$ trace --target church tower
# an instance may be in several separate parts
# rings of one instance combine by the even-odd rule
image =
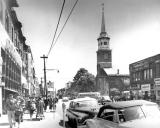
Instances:
[[[110,48],[110,44],[109,43],[110,39],[106,31],[105,24],[104,8],[104,4],[102,4],[102,16],[101,31],[99,36],[97,40],[98,40],[98,44],[97,59],[97,71],[96,82],[100,92],[101,92],[102,95],[109,95],[109,84],[107,80],[107,74],[104,69],[107,68],[112,68],[112,56],[111,54],[112,52]]]

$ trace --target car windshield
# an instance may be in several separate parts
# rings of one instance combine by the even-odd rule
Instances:
[[[96,100],[88,100],[84,101],[81,101],[77,102],[77,106],[75,107],[96,107],[98,104]]]
[[[141,108],[139,107],[141,106],[137,106],[135,107],[131,107],[122,109],[118,111],[119,117],[120,122],[129,121],[137,119],[140,119],[145,117],[143,112]]]
[[[146,117],[156,117],[160,118],[160,111],[157,105],[145,105],[143,106],[142,107],[142,108],[144,112]]]

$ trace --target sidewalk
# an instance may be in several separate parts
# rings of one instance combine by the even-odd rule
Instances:
[[[8,117],[7,113],[6,115],[1,115],[0,120],[0,128],[3,128],[1,127],[5,128],[9,128]],[[24,120],[30,120],[30,118],[29,114],[24,114],[23,117]],[[36,114],[34,112],[33,116],[34,118]]]
[[[0,120],[0,127],[3,126],[9,126],[7,113],[6,115],[1,115]]]

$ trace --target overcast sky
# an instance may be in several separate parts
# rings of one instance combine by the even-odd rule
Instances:
[[[102,12],[102,8],[101,4],[104,3],[105,9],[105,18],[106,30],[110,37],[110,47],[112,50],[112,62],[113,67],[112,74],[116,73],[116,70],[119,69],[121,74],[129,74],[129,64],[134,62],[160,53],[160,0],[79,0],[71,16],[55,46],[53,48],[51,52],[47,61],[47,68],[59,69],[61,71],[58,73],[55,71],[47,71],[47,80],[54,81],[57,89],[64,87],[68,81],[72,81],[77,71],[81,68],[85,68],[91,73],[96,76],[96,65],[97,63],[96,52],[98,48],[98,44],[97,39],[100,33]],[[31,46],[32,51],[34,59],[36,74],[38,78],[43,77],[43,60],[39,57],[44,54],[47,55],[53,38],[61,8],[63,0],[18,0],[19,6],[16,10],[18,18],[22,22],[23,28],[22,26],[23,33],[26,38],[26,43]],[[58,34],[67,17],[76,0],[66,0],[63,13],[58,32]]]

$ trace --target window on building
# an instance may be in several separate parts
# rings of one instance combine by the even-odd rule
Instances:
[[[156,78],[159,78],[160,76],[160,63],[156,63],[156,72],[155,70],[156,74],[155,72]]]
[[[107,45],[107,42],[104,42],[104,45]]]
[[[148,71],[144,70],[144,80],[146,80],[147,76],[147,72]]]
[[[8,33],[9,33],[9,19],[7,11],[6,10],[5,23],[5,28]]]
[[[153,76],[153,72],[151,68],[150,70],[150,77],[152,80]]]
[[[146,70],[147,74],[147,79],[151,78],[150,77],[149,69]]]
[[[3,11],[2,0],[0,0],[0,19],[2,22],[3,18]]]
[[[160,95],[160,90],[157,91],[158,95],[159,97]]]
[[[12,41],[14,44],[14,28],[12,26]]]

